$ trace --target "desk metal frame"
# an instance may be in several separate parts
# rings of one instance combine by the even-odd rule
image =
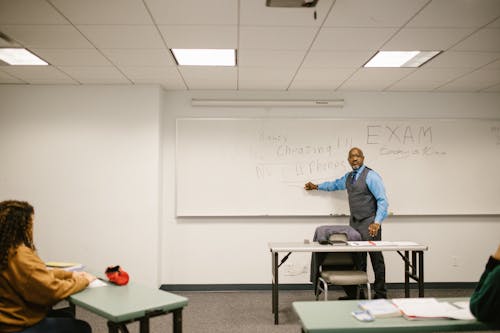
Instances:
[[[418,297],[424,297],[424,253],[429,247],[420,244],[408,245],[398,245],[396,241],[392,244],[388,244],[384,241],[384,245],[355,246],[349,245],[324,245],[314,242],[308,244],[297,242],[272,242],[268,244],[271,253],[272,263],[272,311],[274,315],[274,323],[279,325],[279,268],[288,258],[292,252],[372,252],[395,251],[400,255],[404,262],[405,288],[405,297],[410,297],[410,279],[416,281],[418,286]],[[287,252],[287,253],[279,263],[279,252]]]
[[[173,314],[173,333],[182,333],[182,310],[187,304],[187,298],[163,291],[134,284],[125,286],[116,286],[111,284],[107,286],[92,288],[88,288],[79,293],[72,295],[67,299],[74,314],[75,312],[75,304],[107,319],[108,333],[129,333],[128,329],[126,325],[138,321],[140,333],[150,333],[150,318],[171,313]],[[131,305],[126,307],[122,307],[123,304]]]
[[[493,330],[496,328],[486,323],[480,322],[475,319],[467,320],[460,320],[436,318],[430,318],[419,320],[408,320],[403,317],[377,318],[371,322],[362,322],[355,319],[351,314],[352,311],[359,310],[357,299],[352,301],[300,302],[293,302],[293,308],[300,320],[303,333],[388,333],[411,332],[476,331]],[[437,301],[444,301],[452,303],[457,302],[466,302],[470,299],[462,297],[460,298],[438,298]]]

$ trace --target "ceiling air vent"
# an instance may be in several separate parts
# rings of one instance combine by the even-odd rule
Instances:
[[[318,1],[319,0],[266,0],[266,6],[271,7],[285,7],[289,8],[304,7],[315,7]]]

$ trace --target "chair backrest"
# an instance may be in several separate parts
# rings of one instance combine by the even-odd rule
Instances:
[[[339,266],[342,266],[343,269],[350,269],[354,268],[355,264],[353,256],[353,253],[347,252],[335,252],[331,253],[327,253],[321,264],[323,270],[334,269]],[[343,233],[334,233],[329,236],[329,240],[330,244],[343,244],[347,243],[347,234]]]
[[[328,270],[335,267],[333,266],[345,266],[354,267],[355,263],[354,262],[353,255],[352,253],[344,252],[336,252],[334,253],[327,253],[324,259],[321,264],[322,267],[323,265],[323,269],[324,271],[326,266]]]

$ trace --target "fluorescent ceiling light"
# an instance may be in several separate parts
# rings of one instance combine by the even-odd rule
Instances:
[[[171,49],[172,52],[179,66],[236,66],[236,50],[232,49]]]
[[[379,51],[376,55],[369,60],[363,67],[418,67],[422,65],[440,53],[442,51]]]
[[[1,60],[11,65],[48,65],[48,63],[38,57],[29,51],[23,48],[0,48],[0,60]]]

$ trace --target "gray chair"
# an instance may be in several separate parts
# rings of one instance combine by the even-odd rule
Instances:
[[[324,299],[328,301],[328,285],[334,285],[344,286],[349,285],[366,285],[368,299],[371,299],[371,290],[367,272],[361,270],[357,270],[353,252],[332,252],[326,254],[319,267],[319,276],[317,281],[316,296],[317,301],[321,292],[324,292]],[[331,244],[343,243],[347,243],[347,234],[332,234],[329,239]],[[361,286],[358,290],[357,298],[360,298]]]

